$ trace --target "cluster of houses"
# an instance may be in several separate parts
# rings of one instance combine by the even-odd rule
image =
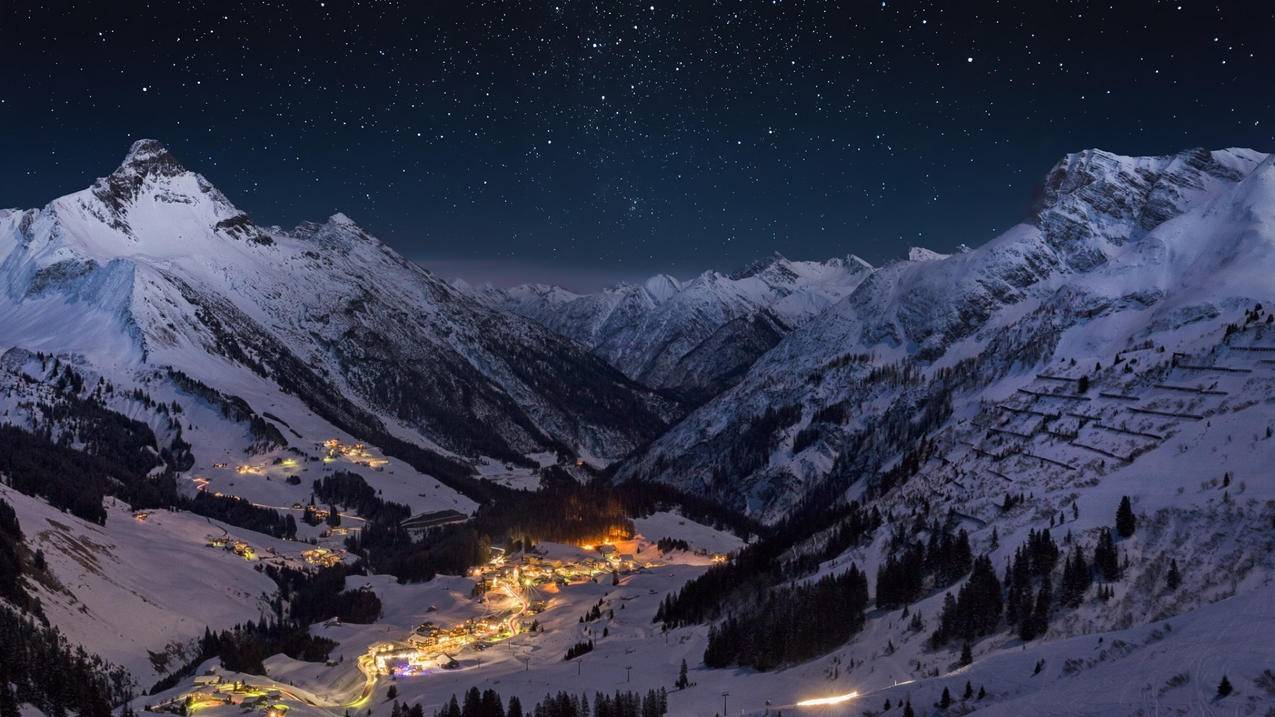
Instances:
[[[382,470],[390,461],[372,453],[364,443],[358,442],[352,444],[342,443],[338,438],[327,439],[321,446],[316,446],[324,451],[323,462],[331,463],[343,457],[355,463],[365,465],[378,471]]]
[[[220,675],[212,671],[194,677],[194,690],[161,703],[145,706],[145,710],[151,712],[162,712],[180,715],[188,715],[205,708],[228,705],[240,706],[245,711],[257,711],[268,717],[284,717],[289,709],[287,705],[280,702],[282,696],[279,690],[254,685],[241,680],[226,680]]]

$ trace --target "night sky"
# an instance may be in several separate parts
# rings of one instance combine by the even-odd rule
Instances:
[[[982,243],[1021,218],[1041,177],[1064,153],[1095,146],[1126,154],[1162,154],[1193,146],[1275,148],[1275,2],[1013,3],[628,2],[611,4],[500,2],[116,2],[0,1],[0,206],[31,207],[83,187],[115,167],[132,139],[154,136],[261,223],[288,225],[342,211],[410,257],[470,279],[555,280],[580,289],[661,270],[685,276],[710,267],[729,270],[777,250],[794,259],[854,253],[881,263],[918,244],[940,250]]]

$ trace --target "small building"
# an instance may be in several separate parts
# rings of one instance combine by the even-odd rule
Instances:
[[[406,519],[400,523],[400,527],[407,531],[413,539],[420,539],[431,529],[451,524],[468,521],[469,516],[452,509],[422,513]]]

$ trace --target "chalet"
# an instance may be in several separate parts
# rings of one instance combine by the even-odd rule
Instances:
[[[431,529],[451,524],[467,521],[470,517],[452,508],[438,511],[422,513],[411,517],[401,522],[399,526],[406,530],[413,539],[420,539]]]

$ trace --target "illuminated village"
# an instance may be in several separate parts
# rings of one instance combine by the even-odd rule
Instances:
[[[593,556],[553,554],[568,551],[522,552],[507,556],[499,549],[488,564],[472,571],[476,596],[489,608],[486,614],[448,627],[429,622],[422,623],[401,642],[390,642],[373,645],[367,656],[367,670],[383,676],[402,677],[422,674],[434,668],[446,668],[455,664],[454,656],[471,647],[479,652],[529,630],[531,617],[546,609],[545,596],[570,585],[596,580],[601,576],[619,577],[645,567],[656,567],[652,562],[640,566],[631,554],[620,554],[612,544],[580,546],[582,551],[598,553]]]
[[[661,566],[658,562],[636,559],[637,540],[615,543],[605,542],[578,546],[546,544],[528,551],[508,554],[496,547],[490,562],[470,572],[471,599],[482,607],[483,614],[446,624],[442,621],[423,621],[399,640],[372,642],[354,663],[365,680],[360,693],[339,704],[316,704],[313,696],[298,693],[268,679],[212,672],[195,677],[192,689],[145,707],[148,711],[188,714],[214,707],[235,706],[271,717],[281,717],[289,709],[286,700],[315,707],[340,708],[363,706],[381,679],[397,680],[425,676],[440,670],[458,669],[461,658],[474,659],[490,648],[535,631],[536,616],[551,608],[551,597],[570,586],[606,580],[618,584],[622,577]],[[208,545],[252,560],[258,557],[251,546],[227,536],[208,536]],[[307,565],[318,567],[334,564],[343,558],[343,553],[319,546],[300,553]]]

